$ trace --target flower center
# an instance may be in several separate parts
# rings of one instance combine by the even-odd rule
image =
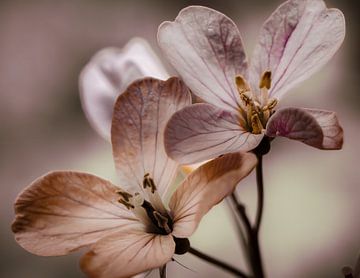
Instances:
[[[273,114],[273,110],[278,103],[277,99],[273,98],[269,98],[269,90],[271,86],[271,71],[267,71],[263,73],[259,83],[260,94],[255,94],[251,91],[250,87],[245,79],[240,75],[236,76],[235,80],[238,91],[242,102],[239,106],[240,116],[241,114],[241,120],[240,124],[253,134],[260,134],[266,126],[269,117]]]
[[[144,175],[143,184],[144,193],[148,196],[148,201],[138,192],[134,194],[134,195],[122,190],[117,191],[117,193],[120,197],[118,202],[125,206],[129,210],[131,210],[138,219],[145,224],[149,232],[159,234],[166,235],[171,233],[173,228],[173,221],[165,207],[157,191],[156,186],[153,180],[148,173]]]

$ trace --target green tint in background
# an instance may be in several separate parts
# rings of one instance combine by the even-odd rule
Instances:
[[[33,180],[51,170],[64,169],[90,172],[116,182],[110,144],[102,140],[89,125],[82,111],[79,99],[77,83],[80,70],[96,51],[107,46],[121,47],[133,36],[145,37],[160,55],[156,40],[157,27],[162,21],[174,19],[180,9],[191,4],[206,5],[225,13],[237,23],[249,54],[255,42],[261,24],[282,1],[247,1],[96,1],[92,0],[62,1],[40,1],[0,1],[0,8],[0,193],[0,278],[43,278],[82,277],[78,264],[79,253],[67,257],[44,258],[31,255],[16,244],[10,229],[13,218],[13,202],[17,194]],[[356,1],[327,0],[328,7],[337,7],[344,12],[347,23],[347,33],[345,41],[340,50],[325,68],[290,92],[280,104],[319,108],[336,111],[345,130],[345,143],[342,151],[319,151],[302,144],[279,138],[274,142],[272,151],[265,159],[265,209],[261,237],[265,267],[269,277],[281,278],[320,277],[341,277],[341,267],[346,264],[353,264],[360,249],[360,175],[359,120],[360,116],[359,17]],[[219,205],[206,216],[191,241],[195,247],[235,264],[245,265],[226,205]],[[189,254],[175,258],[191,270],[174,263],[169,266],[168,277],[230,277],[230,275],[202,262]],[[237,187],[241,198],[247,205],[250,214],[254,216],[256,190],[255,177],[252,175]]]

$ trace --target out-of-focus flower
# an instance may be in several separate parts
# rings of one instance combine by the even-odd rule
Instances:
[[[123,187],[118,187],[107,181],[89,174],[76,172],[53,172],[39,178],[20,194],[15,203],[16,218],[12,228],[18,243],[27,250],[35,254],[45,256],[65,255],[84,246],[90,246],[90,250],[82,257],[81,268],[90,277],[127,277],[154,268],[161,267],[173,258],[173,254],[184,254],[189,248],[188,237],[192,235],[202,218],[210,209],[233,191],[238,182],[254,168],[257,162],[255,155],[248,153],[236,153],[225,155],[201,166],[190,174],[179,186],[171,197],[168,210],[163,201],[168,188],[178,169],[178,164],[167,157],[163,143],[164,128],[168,120],[173,113],[191,103],[190,93],[185,85],[176,77],[164,81],[148,78],[133,83],[116,101],[113,116],[111,134],[114,159]]]
[[[263,25],[249,66],[239,32],[233,21],[221,13],[206,7],[190,6],[181,11],[174,22],[165,22],[159,27],[158,36],[159,45],[192,92],[207,102],[186,107],[174,115],[169,122],[165,134],[166,149],[170,157],[184,164],[202,161],[222,154],[240,150],[247,151],[254,149],[266,134],[269,137],[282,136],[301,141],[316,148],[325,149],[338,149],[342,147],[343,133],[334,112],[320,110],[293,108],[282,108],[275,111],[278,100],[297,84],[307,78],[327,62],[335,53],[342,43],[345,33],[345,24],[343,14],[338,9],[327,9],[323,0],[289,0],[282,4]]]
[[[139,38],[133,38],[121,49],[111,47],[103,49],[96,53],[82,71],[79,80],[80,95],[83,109],[89,121],[95,130],[105,139],[110,140],[110,133],[112,114],[115,101],[119,94],[123,93],[132,82],[138,79],[146,77],[153,77],[158,79],[165,80],[170,77],[163,65],[146,40]]]

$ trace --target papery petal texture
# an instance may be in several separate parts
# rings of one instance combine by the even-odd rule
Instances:
[[[305,109],[306,112],[311,114],[314,117],[321,128],[323,133],[323,140],[321,148],[324,149],[341,149],[343,144],[343,130],[338,120],[337,116],[335,112],[322,110],[312,109]]]
[[[104,238],[96,243],[87,254],[82,257],[81,264],[82,269],[90,278],[117,278],[128,277],[163,265],[170,261],[175,251],[175,243],[171,235],[156,235],[134,230],[128,233],[124,232],[118,232]]]
[[[76,250],[81,247],[94,243],[99,239],[116,231],[124,229],[144,228],[142,224],[127,210],[117,202],[117,196],[116,192],[119,188],[107,181],[89,174],[73,172],[52,172],[38,179],[22,192],[16,200],[15,207],[16,218],[12,226],[17,242],[24,248],[30,252],[38,255],[47,256],[64,255]]]
[[[250,82],[254,90],[258,89],[259,79],[264,71],[272,71],[272,86],[270,90],[270,96],[280,99],[289,89],[310,76],[328,62],[338,49],[344,40],[345,32],[345,22],[344,17],[341,11],[337,9],[327,9],[323,0],[289,0],[282,4],[270,17],[264,24],[260,32],[259,40],[254,50],[251,62],[250,71]]]
[[[251,153],[242,153],[238,152],[225,155],[215,159],[201,166],[191,173],[184,182],[180,185],[171,198],[169,206],[173,215],[174,224],[173,235],[180,238],[185,238],[191,236],[196,229],[201,219],[210,209],[221,201],[227,196],[232,193],[237,184],[250,173],[257,163],[257,159],[255,155]]]
[[[92,125],[104,138],[110,139],[110,133],[113,108],[117,96],[123,92],[127,86],[137,79],[149,76],[165,80],[169,77],[169,75],[150,46],[145,40],[138,38],[133,38],[123,49],[111,48],[106,48],[98,52],[94,56],[81,72],[79,83],[81,100],[84,112]]]
[[[243,129],[240,123],[240,114],[221,109],[212,105],[203,103],[201,104],[195,104],[184,108],[173,115],[167,125],[165,132],[165,147],[167,152],[170,157],[182,164],[190,164],[214,158],[225,153],[240,151],[248,151],[256,147],[260,142],[263,136],[262,134],[258,135],[250,133]]]
[[[142,188],[142,184],[145,173],[149,173],[153,179],[159,191],[160,195],[164,195],[176,172],[178,164],[167,156],[164,147],[164,130],[167,122],[173,113],[183,108],[191,103],[191,95],[184,83],[179,79],[174,77],[165,81],[149,78],[134,82],[118,99],[115,105],[112,126],[112,137],[113,153],[117,169],[123,185],[124,184],[136,191]]]
[[[160,25],[158,32],[158,41],[161,48],[171,63],[178,72],[184,81],[195,94],[207,102],[227,110],[236,111],[240,100],[235,84],[235,76],[240,74],[247,78],[248,72],[247,63],[242,41],[238,30],[233,21],[221,13],[206,7],[196,6],[191,6],[181,10],[174,22],[165,22]]]
[[[321,149],[339,149],[342,147],[343,139],[343,131],[334,112],[318,110],[295,108],[283,108],[276,111],[267,124],[266,135],[272,137],[281,136],[300,141],[311,146]]]

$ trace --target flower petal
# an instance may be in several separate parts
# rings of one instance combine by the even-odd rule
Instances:
[[[115,278],[128,277],[163,265],[170,261],[175,251],[175,243],[171,235],[157,235],[134,230],[130,232],[121,232],[115,233],[97,242],[88,253],[83,256],[81,262],[81,267],[88,277],[96,278],[98,277]]]
[[[335,112],[329,111],[310,109],[305,109],[305,111],[311,114],[315,118],[317,122],[320,126],[322,130],[324,138],[323,137],[322,148],[325,149],[341,149],[343,144],[343,130],[338,120],[337,116]]]
[[[345,32],[345,22],[344,17],[341,11],[337,9],[327,9],[323,0],[309,0],[305,1],[297,0],[289,0],[281,5],[270,17],[265,23],[260,32],[259,41],[255,48],[251,62],[250,77],[253,89],[257,89],[261,75],[266,71],[272,71],[272,85],[270,92],[270,97],[280,98],[290,89],[300,82],[307,78],[328,62],[338,49],[344,40]]]
[[[107,181],[89,174],[72,172],[52,172],[36,180],[20,194],[15,203],[16,218],[12,226],[12,230],[18,243],[24,248],[30,252],[38,255],[47,256],[65,255],[82,247],[93,243],[102,237],[121,229],[126,228],[142,227],[141,223],[127,210],[117,202],[117,196],[116,192],[119,188]]]
[[[158,58],[149,45],[144,39],[134,38],[121,50],[116,48],[106,48],[98,52],[94,56],[82,71],[79,79],[80,93],[83,109],[89,121],[95,130],[106,139],[110,139],[111,122],[114,103],[118,95],[124,91],[128,85],[137,79],[149,76],[166,80],[169,76]]]
[[[276,111],[267,124],[266,135],[272,137],[281,136],[300,141],[311,146],[321,149],[341,149],[343,141],[343,131],[334,112],[319,110],[292,108],[283,108]]]
[[[173,233],[174,236],[182,238],[191,236],[196,229],[201,219],[212,207],[220,202],[227,196],[232,193],[239,181],[246,177],[257,164],[257,160],[255,155],[251,153],[238,153],[227,154],[211,161],[201,166],[191,173],[187,178],[178,188],[173,195],[170,201],[169,206],[173,215],[174,224]]]
[[[262,134],[258,135],[252,134],[244,130],[241,126],[238,114],[207,104],[202,103],[189,106],[174,114],[168,123],[165,132],[165,148],[170,157],[182,164],[190,164],[203,161],[227,153],[239,151],[248,151],[256,147],[260,142],[263,136]]]
[[[179,73],[189,88],[198,96],[207,102],[225,109],[234,111],[237,110],[240,99],[235,84],[235,76],[240,74],[247,78],[247,63],[241,37],[237,28],[233,21],[221,13],[206,7],[196,6],[191,6],[181,10],[174,22],[165,22],[160,25],[158,32],[158,41],[161,48],[171,63]]]
[[[174,112],[179,110],[187,105],[191,104],[191,97],[189,91],[182,81],[175,77],[164,81],[148,78],[134,82],[118,99],[115,105],[112,126],[112,135],[113,153],[117,169],[123,184],[125,184],[134,190],[139,191],[139,187],[142,188],[142,184],[145,172],[153,178],[161,196],[165,193],[176,173],[178,164],[167,157],[164,146],[164,130],[167,122]]]

